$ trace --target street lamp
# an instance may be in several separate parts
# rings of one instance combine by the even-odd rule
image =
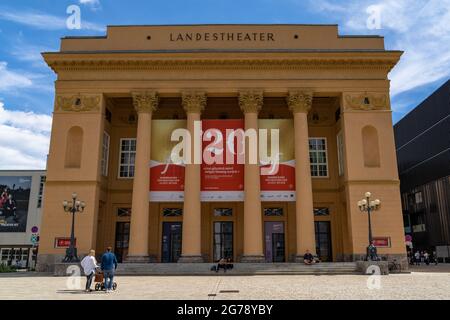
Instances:
[[[366,260],[370,261],[370,260],[374,261],[378,261],[377,250],[373,243],[372,231],[371,222],[371,212],[379,209],[380,207],[381,201],[377,199],[375,200],[370,200],[371,194],[370,192],[365,192],[365,198],[357,202],[358,206],[361,212],[367,212],[368,216],[369,241],[369,244],[367,248],[367,253]]]
[[[84,201],[77,200],[77,194],[73,192],[72,197],[72,202],[70,205],[69,201],[65,200],[63,202],[64,211],[72,213],[72,224],[71,231],[70,246],[66,251],[66,255],[62,262],[79,262],[79,259],[77,255],[77,249],[75,246],[75,238],[74,234],[75,214],[80,213],[84,211],[85,205]]]

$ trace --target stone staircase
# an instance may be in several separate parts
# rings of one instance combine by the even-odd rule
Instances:
[[[353,274],[359,274],[356,263],[352,262],[338,262],[334,263],[320,263],[316,265],[309,266],[299,263],[235,263],[233,269],[225,272],[221,269],[218,274],[210,270],[214,263],[151,263],[145,264],[125,263],[119,264],[116,274],[122,276],[140,276],[144,275],[153,276],[200,276],[225,275],[229,276],[248,275],[330,275]]]

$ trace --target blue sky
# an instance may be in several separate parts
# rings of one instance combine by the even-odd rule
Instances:
[[[401,61],[390,75],[393,119],[397,121],[446,81],[450,73],[450,0],[423,0],[353,0],[343,1],[321,0],[169,0],[163,1],[152,0],[1,0],[0,5],[0,150],[1,157],[0,169],[44,169],[48,147],[54,96],[53,85],[55,76],[42,60],[40,52],[58,50],[60,38],[64,36],[83,35],[104,35],[107,25],[130,24],[191,24],[214,23],[270,23],[339,24],[340,34],[375,34],[385,36],[386,49],[406,51]],[[81,8],[82,30],[70,30],[66,28],[67,7],[75,4]],[[381,29],[369,30],[366,23],[369,15],[366,10],[370,6],[375,6],[380,12]]]

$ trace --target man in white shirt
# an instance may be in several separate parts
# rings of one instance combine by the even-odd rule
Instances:
[[[81,261],[81,265],[87,278],[86,288],[86,292],[91,292],[92,290],[90,289],[92,282],[93,279],[95,275],[96,270],[98,267],[97,262],[95,258],[95,251],[90,249],[90,253]]]

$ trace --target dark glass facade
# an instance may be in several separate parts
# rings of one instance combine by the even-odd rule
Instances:
[[[450,215],[450,79],[448,81],[394,126],[399,174],[401,183],[402,202],[404,218],[405,234],[412,236],[413,250],[426,250],[435,251],[444,259],[449,259],[450,253]]]

